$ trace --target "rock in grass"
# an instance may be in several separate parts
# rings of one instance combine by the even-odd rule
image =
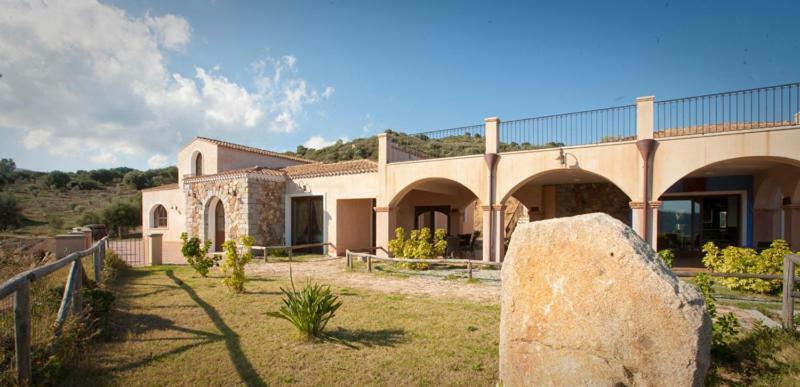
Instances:
[[[701,386],[710,361],[711,322],[706,312],[702,296],[694,287],[678,280],[645,241],[626,225],[605,214],[589,214],[580,216],[542,221],[519,226],[514,233],[502,270],[500,342],[500,378],[504,386],[535,385],[628,385]]]

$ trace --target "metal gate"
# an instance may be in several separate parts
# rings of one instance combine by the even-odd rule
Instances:
[[[108,248],[118,255],[123,260],[132,266],[143,266],[147,264],[145,254],[144,244],[142,238],[108,238]]]

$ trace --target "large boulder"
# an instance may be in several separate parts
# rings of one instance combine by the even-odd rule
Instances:
[[[711,325],[702,296],[694,287],[678,280],[646,242],[627,226],[608,215],[599,213],[529,223],[518,227],[514,233],[502,270],[500,342],[500,378],[503,386],[538,385],[568,385],[627,386],[644,385],[701,386],[710,361]]]

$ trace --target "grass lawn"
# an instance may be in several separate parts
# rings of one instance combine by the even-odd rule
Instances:
[[[258,385],[281,384],[316,385],[421,385],[494,385],[497,377],[499,305],[436,297],[406,296],[332,286],[332,291],[342,299],[343,305],[327,328],[333,340],[309,343],[298,339],[293,327],[287,321],[267,316],[265,312],[278,310],[281,300],[280,288],[289,286],[288,278],[255,278],[246,284],[246,294],[231,295],[221,283],[218,272],[213,272],[211,278],[200,278],[190,268],[179,265],[136,269],[123,276],[117,284],[117,310],[111,318],[111,338],[94,344],[75,372],[64,381],[68,384],[95,385],[226,385],[237,384]]]

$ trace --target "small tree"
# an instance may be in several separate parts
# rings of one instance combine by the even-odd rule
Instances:
[[[61,189],[65,188],[71,179],[69,175],[63,172],[59,171],[52,171],[46,176],[44,181],[46,185],[52,188]]]
[[[103,221],[109,229],[117,231],[118,236],[122,237],[122,227],[133,227],[141,224],[141,212],[138,206],[130,202],[129,201],[115,201],[102,210],[102,217]]]
[[[187,262],[195,271],[203,277],[207,277],[210,268],[218,264],[219,257],[215,256],[208,256],[208,251],[212,243],[208,240],[201,244],[200,239],[196,237],[188,238],[188,233],[184,232],[181,235],[181,239],[183,243],[181,251]]]
[[[0,229],[4,229],[14,227],[19,225],[21,221],[21,213],[16,198],[13,194],[0,192]]]
[[[237,293],[244,292],[244,285],[246,281],[245,266],[252,258],[251,248],[255,241],[253,237],[248,236],[244,236],[240,238],[244,248],[242,255],[237,250],[237,245],[235,240],[228,240],[223,245],[226,253],[225,258],[221,266],[221,270],[227,277],[223,279],[223,283],[231,290]]]

